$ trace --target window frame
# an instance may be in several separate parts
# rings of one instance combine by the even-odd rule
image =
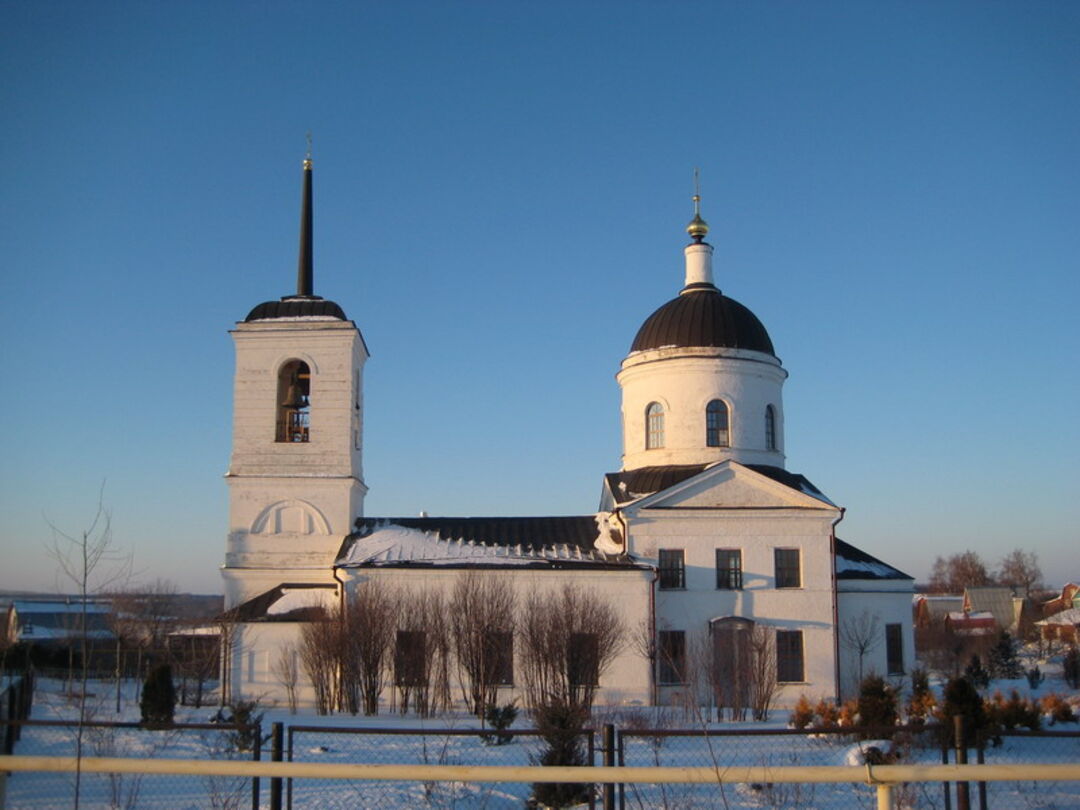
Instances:
[[[487,631],[483,637],[485,664],[489,677],[489,684],[497,686],[514,686],[514,642],[513,633],[509,631]]]
[[[575,632],[570,634],[567,640],[566,653],[567,683],[572,689],[587,688],[596,688],[599,684],[599,639],[596,633]]]
[[[659,549],[657,565],[658,577],[657,583],[659,590],[685,590],[686,582],[685,549]],[[677,563],[673,565],[665,565],[665,560]],[[672,577],[677,583],[672,585]]]
[[[742,548],[718,548],[715,550],[716,556],[716,590],[743,590],[743,579]],[[734,555],[733,559],[737,561],[737,566],[721,565],[721,554],[728,555]]]
[[[681,685],[687,683],[686,652],[686,633],[682,630],[659,630],[657,644],[657,683],[662,686]]]
[[[797,589],[803,587],[802,581],[801,548],[795,547],[776,547],[774,551],[774,588],[779,589]],[[792,555],[795,562],[794,566],[786,563],[781,559],[782,555],[786,556]],[[790,574],[794,570],[794,582],[792,582]]]
[[[886,647],[886,669],[888,675],[901,675],[905,674],[903,642],[903,623],[887,623],[884,628]]]
[[[282,363],[278,370],[275,407],[275,444],[309,443],[310,439],[311,390],[314,376],[308,363],[298,358],[292,358]],[[292,386],[297,386],[303,399],[303,404],[299,407],[287,407],[285,401]]]
[[[663,404],[657,401],[653,401],[648,404],[645,410],[645,450],[660,449],[665,448],[665,410]]]
[[[427,632],[422,630],[396,630],[393,658],[393,685],[400,688],[413,688],[428,686],[428,657]]]
[[[805,683],[805,648],[802,630],[789,630],[777,629],[775,641],[777,668],[777,684]],[[797,674],[798,678],[792,677]]]
[[[706,446],[720,448],[730,447],[730,409],[726,401],[718,398],[710,401],[706,406],[705,412],[706,416]],[[722,415],[722,426],[719,422]],[[714,417],[717,424],[713,425]]]
[[[767,451],[777,451],[778,447],[776,429],[776,415],[774,405],[768,404],[765,411],[765,445]]]

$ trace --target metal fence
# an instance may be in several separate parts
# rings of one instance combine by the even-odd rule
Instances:
[[[965,762],[1004,765],[1032,763],[1073,764],[1080,762],[1080,731],[1002,732],[983,747],[970,746],[970,757],[959,757],[958,750],[968,751],[966,744],[958,748],[953,730],[935,726],[910,727],[784,730],[721,730],[623,729],[616,734],[617,761],[619,766],[698,767],[713,768],[719,776],[730,768],[755,767],[768,769],[805,766],[910,765],[929,765]],[[727,808],[870,807],[873,801],[864,786],[848,784],[802,784],[762,782],[726,785],[717,780],[717,784],[618,785],[619,808]],[[915,810],[979,808],[983,810],[1047,810],[1080,806],[1080,785],[1069,782],[1040,781],[1037,786],[1032,783],[1000,781],[965,785],[924,782],[899,785],[894,792],[898,806]]]
[[[34,684],[34,676],[32,670],[21,674],[4,676],[0,682],[0,723],[3,723],[2,746],[0,753],[13,754],[15,744],[19,739],[21,728],[15,721],[25,720],[29,715],[33,704]]]
[[[534,729],[499,731],[474,729],[329,727],[323,726],[290,726],[287,732],[286,757],[289,762],[373,764],[522,766],[538,764],[544,746],[539,732]],[[313,780],[289,779],[285,789],[287,807],[348,808],[427,807],[444,808],[521,808],[533,791],[530,783],[480,783],[472,782]],[[578,741],[587,765],[595,765],[595,736],[592,729],[584,729]],[[596,789],[590,784],[585,787],[590,808],[595,806]]]
[[[32,752],[44,756],[74,757],[79,750],[82,757],[119,757],[143,759],[199,759],[259,761],[263,738],[261,726],[206,723],[149,727],[139,723],[90,721],[83,724],[69,720],[5,720],[4,727],[20,735],[14,753]],[[207,808],[233,810],[248,807],[259,810],[260,779],[240,776],[100,773],[57,774],[43,773],[20,773],[9,776],[6,787],[7,807],[32,807],[36,810],[70,809],[77,790],[81,807],[126,810],[130,808]]]

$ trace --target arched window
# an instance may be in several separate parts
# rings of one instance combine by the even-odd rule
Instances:
[[[664,411],[663,407],[660,403],[654,402],[648,405],[645,413],[646,419],[646,449],[655,449],[664,447]]]
[[[713,400],[708,403],[706,410],[706,443],[708,447],[729,447],[729,413],[727,404],[721,400]]]
[[[277,391],[277,411],[276,442],[309,442],[310,388],[310,368],[304,361],[293,360],[284,364],[279,373]]]
[[[771,404],[766,406],[765,417],[765,433],[766,449],[770,451],[777,451],[775,411]]]

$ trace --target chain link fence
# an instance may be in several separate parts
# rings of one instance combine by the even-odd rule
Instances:
[[[535,729],[498,731],[467,729],[431,729],[351,728],[316,726],[290,726],[287,732],[287,761],[329,763],[510,766],[539,764],[544,742]],[[523,783],[409,782],[333,780],[286,780],[286,804],[287,808],[318,808],[328,810],[362,808],[421,807],[444,808],[522,808],[532,794],[532,785]],[[581,733],[579,743],[589,765],[595,764],[595,734],[590,728]],[[590,785],[586,787],[590,808],[595,806],[595,788]]]
[[[74,806],[77,792],[81,808],[108,808],[112,810],[143,808],[178,810],[259,810],[259,779],[240,777],[121,774],[64,774],[35,772],[10,774],[6,786],[6,807],[42,810],[66,810]],[[75,757],[80,750],[83,757],[107,757],[260,760],[263,737],[261,726],[202,723],[150,728],[138,723],[90,721],[80,726],[76,721],[58,720],[5,721],[6,728],[16,727],[21,731],[15,753],[48,756]]]
[[[617,736],[617,764],[628,766],[686,766],[715,768],[719,776],[729,767],[842,766],[885,764],[943,764],[957,761],[956,742],[951,730],[932,726],[907,727],[787,730],[722,730],[622,729]],[[849,784],[773,784],[767,783],[730,785],[619,785],[618,802],[620,808],[660,808],[667,810],[698,808],[874,808],[876,800],[873,790],[865,786]],[[972,746],[967,761],[999,764],[1048,763],[1074,763],[1080,761],[1080,732],[1011,732],[1002,732],[981,750]],[[966,788],[969,808],[1004,810],[1058,810],[1080,807],[1080,786],[1073,782],[1034,782],[973,783]],[[898,787],[895,794],[898,810],[962,810],[955,784],[909,784]]]

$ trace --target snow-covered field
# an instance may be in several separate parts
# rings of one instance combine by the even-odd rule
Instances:
[[[293,732],[293,761],[386,763],[512,765],[533,764],[541,748],[537,738],[518,734],[508,745],[485,745],[477,736],[446,732],[477,728],[475,718],[459,716],[423,720],[390,714],[367,718],[338,715],[327,717],[268,709],[263,719],[265,731],[274,720],[290,726],[320,726],[320,730]],[[850,737],[800,734],[780,736],[720,736],[667,737],[627,736],[624,743],[625,765],[759,766],[863,764],[863,752],[870,746],[887,747],[887,743],[856,742]],[[532,790],[528,784],[499,785],[446,783],[298,780],[291,786],[293,808],[521,808]],[[833,810],[874,806],[874,791],[863,785],[625,786],[627,808],[815,808]],[[233,778],[83,774],[81,808],[251,808],[252,780]],[[85,755],[196,758],[251,757],[231,752],[223,731],[101,730],[87,729],[84,740]],[[1080,808],[1080,783],[990,783],[988,787],[991,808]],[[39,810],[72,807],[74,776],[19,772],[8,779],[7,807]],[[1080,762],[1080,736],[1064,738],[1005,737],[1002,747],[987,750],[987,762]],[[74,729],[27,727],[16,750],[20,754],[71,755],[74,750]],[[61,682],[39,681],[33,720],[62,719],[76,717],[78,708],[65,698]],[[114,711],[111,683],[91,684],[93,715],[98,720],[138,720],[135,700],[126,700],[119,716]],[[941,785],[908,786],[902,790],[903,807],[944,807]],[[939,749],[915,745],[905,748],[905,762],[940,763]],[[771,723],[713,724],[711,730],[784,728],[787,717],[781,711]],[[177,722],[207,722],[215,709],[178,708]],[[333,732],[343,728],[395,728],[408,732],[391,734]],[[680,727],[701,728],[686,717],[668,715],[654,718]],[[597,719],[626,728],[627,716],[614,714]],[[263,780],[260,805],[267,808],[270,794]]]

